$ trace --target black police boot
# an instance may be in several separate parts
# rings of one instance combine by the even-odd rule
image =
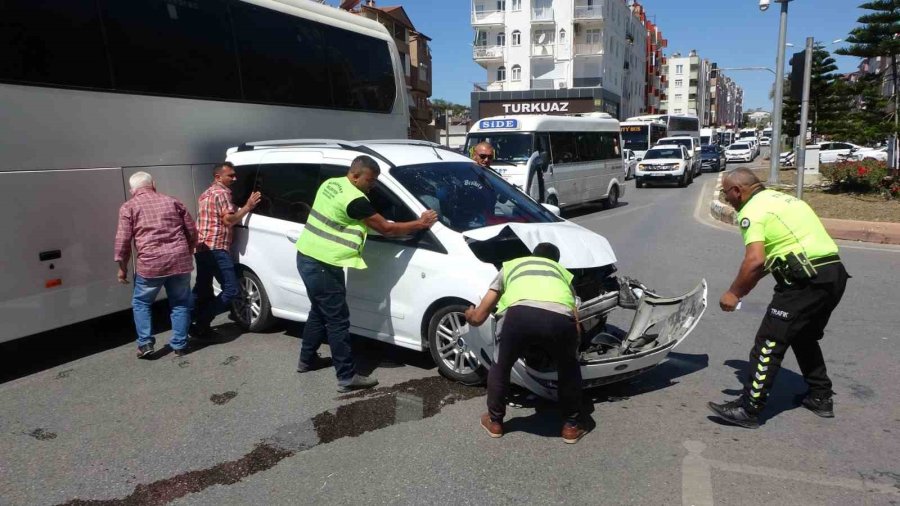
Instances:
[[[740,396],[738,399],[720,404],[709,402],[708,407],[717,415],[724,420],[729,423],[747,428],[754,429],[759,428],[759,418],[758,414],[759,410],[752,407]]]
[[[833,403],[831,396],[815,396],[812,394],[808,394],[802,401],[802,405],[817,415],[824,418],[834,418]]]

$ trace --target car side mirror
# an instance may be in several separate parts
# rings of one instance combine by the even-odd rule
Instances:
[[[556,216],[559,217],[561,213],[561,209],[557,206],[551,204],[545,203],[540,204]]]

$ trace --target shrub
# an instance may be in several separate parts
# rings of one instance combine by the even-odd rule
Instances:
[[[888,170],[885,162],[873,160],[865,160],[861,161],[847,161],[822,165],[820,171],[823,177],[831,181],[833,189],[842,192],[865,193],[875,193],[882,192],[885,179],[888,175]]]

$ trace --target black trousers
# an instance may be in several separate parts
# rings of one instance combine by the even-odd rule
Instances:
[[[501,422],[506,412],[506,399],[509,388],[511,368],[531,344],[538,344],[548,351],[557,364],[558,378],[558,396],[563,416],[567,422],[574,422],[578,420],[582,399],[582,379],[577,357],[578,351],[578,335],[574,319],[565,315],[542,309],[525,306],[513,306],[507,310],[499,337],[498,361],[490,368],[487,384],[487,405],[491,419]]]
[[[828,376],[824,359],[819,343],[831,314],[841,300],[849,276],[841,262],[817,268],[818,274],[813,280],[788,286],[777,285],[773,297],[757,333],[754,345],[750,353],[748,381],[744,393],[751,407],[761,411],[765,404],[787,349],[793,350],[804,378],[808,385],[810,394],[819,397],[832,395],[832,383]]]

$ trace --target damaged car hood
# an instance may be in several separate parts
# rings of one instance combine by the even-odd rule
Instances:
[[[616,258],[610,245],[604,237],[574,223],[563,221],[555,223],[510,223],[485,227],[463,232],[463,236],[470,240],[479,241],[488,241],[509,231],[516,236],[532,251],[539,243],[549,242],[557,246],[560,250],[560,264],[569,269],[587,268],[615,264]]]

